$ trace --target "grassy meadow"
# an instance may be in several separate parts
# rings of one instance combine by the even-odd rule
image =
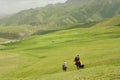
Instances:
[[[118,25],[111,25],[113,26],[106,25],[102,25],[98,24],[98,25],[91,26],[83,28],[84,27],[79,27],[63,30],[58,31],[49,33],[50,34],[38,35],[34,35],[23,40],[17,42],[5,44],[1,44],[0,47],[0,80],[119,80],[120,78],[120,26]],[[77,54],[79,54],[81,58],[82,63],[86,66],[85,67],[84,69],[77,70],[76,67],[73,62],[74,58]],[[67,61],[68,68],[67,72],[63,72],[62,69],[62,65],[64,61]]]

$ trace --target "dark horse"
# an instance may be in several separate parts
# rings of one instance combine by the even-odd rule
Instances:
[[[76,61],[75,64],[77,68],[77,69],[84,68],[84,64],[81,64],[80,61]]]

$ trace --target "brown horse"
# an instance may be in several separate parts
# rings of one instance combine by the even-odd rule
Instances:
[[[84,64],[81,64],[80,61],[76,61],[75,64],[77,68],[77,69],[84,68]]]

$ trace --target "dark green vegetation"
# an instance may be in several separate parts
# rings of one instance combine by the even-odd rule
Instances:
[[[24,40],[19,41],[14,43],[4,44],[0,46],[0,80],[83,80],[111,80],[120,79],[120,53],[119,55],[120,49],[120,42],[119,44],[120,38],[120,28],[119,23],[116,23],[116,21],[120,21],[120,16],[116,16],[116,17],[103,21],[100,22],[93,25],[93,23],[84,25],[81,28],[81,25],[77,25],[73,26],[73,28],[61,30],[56,32],[48,33],[50,34],[38,35],[34,35]],[[80,54],[82,62],[85,64],[85,69],[77,70],[73,63],[74,56],[78,55],[76,54]],[[64,60],[67,61],[68,65],[68,71],[66,72],[62,72],[62,70],[61,66]],[[88,26],[85,29],[84,26]]]

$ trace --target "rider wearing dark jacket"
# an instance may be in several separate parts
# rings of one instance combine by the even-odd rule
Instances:
[[[74,60],[75,62],[75,66],[78,62],[80,65],[80,59],[79,55],[77,55]]]
[[[79,55],[77,55],[74,60],[75,62],[76,67],[77,65],[77,69],[82,68],[84,68],[84,64],[81,64],[80,58]]]
[[[80,60],[80,59],[79,55],[77,55],[74,60],[76,62]]]

